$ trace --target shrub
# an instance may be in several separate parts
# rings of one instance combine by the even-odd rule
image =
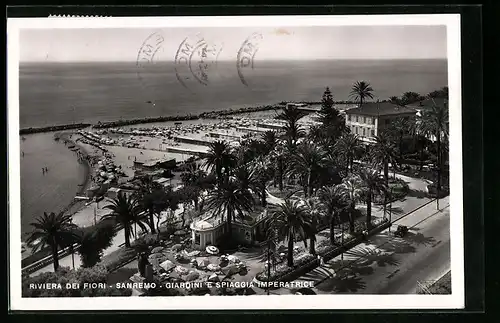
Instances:
[[[36,276],[23,279],[22,292],[23,297],[85,297],[108,296],[130,296],[132,292],[130,289],[117,289],[113,287],[99,288],[84,288],[84,283],[105,283],[108,273],[104,266],[96,266],[89,268],[81,268],[75,271],[65,267],[60,268],[57,272],[42,273]],[[66,283],[73,284],[79,284],[79,289],[66,288]],[[40,284],[58,284],[53,288],[48,288]],[[31,288],[33,284],[37,288]]]
[[[270,277],[269,281],[275,281],[287,274],[288,274],[306,265],[317,258],[315,256],[308,253],[303,253],[294,259],[294,263],[293,267],[288,267],[286,262],[283,262],[277,265],[275,269],[271,267]],[[260,273],[256,276],[259,280],[264,282],[268,281],[267,271],[265,271]]]
[[[106,267],[108,271],[112,271],[121,265],[125,263],[135,257],[136,257],[137,253],[135,249],[125,248],[121,248],[109,254],[105,257],[103,259],[100,264]]]
[[[115,225],[109,222],[95,227],[93,231],[84,231],[81,236],[80,241],[80,245],[78,252],[82,261],[83,267],[91,267],[95,265],[100,261],[103,254],[103,251],[111,246],[113,240],[117,233],[115,229]]]
[[[79,268],[76,272],[77,279],[82,283],[97,283],[106,282],[107,275],[108,273],[105,266],[101,265],[97,265],[89,268]]]

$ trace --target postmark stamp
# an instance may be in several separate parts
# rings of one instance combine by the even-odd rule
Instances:
[[[258,51],[260,42],[262,41],[263,37],[261,33],[254,33],[248,37],[243,43],[240,48],[237,55],[237,69],[239,77],[241,81],[244,85],[248,87],[248,83],[245,78],[243,71],[247,69],[254,69],[254,58]]]
[[[218,57],[222,50],[223,45],[207,41],[205,38],[198,34],[194,37],[187,37],[182,41],[177,50],[175,57],[175,70],[177,79],[182,86],[188,88],[192,79],[205,86],[209,85],[212,78],[216,72]]]
[[[139,79],[143,80],[142,73],[143,69],[145,68],[155,61],[157,57],[157,53],[162,49],[162,45],[165,40],[164,36],[159,32],[154,32],[148,36],[142,44],[138,52],[136,63],[136,65],[138,68],[138,75]]]

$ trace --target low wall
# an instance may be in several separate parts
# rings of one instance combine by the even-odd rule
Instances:
[[[277,281],[285,282],[294,280],[300,277],[306,273],[320,266],[320,259],[314,259],[309,262],[295,269],[291,272],[284,275],[277,279]],[[365,240],[361,237],[356,237],[343,245],[335,248],[323,253],[318,253],[318,255],[322,257],[325,262],[330,260],[336,257],[342,253],[354,247]],[[372,236],[390,227],[393,224],[390,222],[386,222],[369,231],[367,237]]]

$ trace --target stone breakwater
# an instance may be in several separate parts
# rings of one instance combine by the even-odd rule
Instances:
[[[250,107],[244,107],[237,109],[231,109],[203,112],[197,115],[190,114],[181,116],[163,116],[113,121],[107,122],[100,122],[94,125],[85,123],[72,124],[66,125],[50,126],[34,128],[25,128],[20,130],[20,135],[27,134],[46,132],[87,128],[91,126],[97,129],[109,128],[140,124],[174,121],[183,121],[203,119],[216,119],[225,117],[231,115],[280,109],[284,107],[287,103],[291,103],[315,105],[320,105],[322,102],[312,101],[283,101],[276,104]],[[335,104],[353,104],[356,102],[350,101],[336,101]]]
[[[26,128],[20,129],[19,135],[30,134],[48,132],[52,132],[65,130],[82,129],[91,126],[91,124],[83,123],[77,123],[75,124],[59,125],[55,126],[35,127]]]

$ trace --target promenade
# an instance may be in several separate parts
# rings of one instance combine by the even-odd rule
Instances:
[[[440,210],[436,210],[436,202],[431,202],[412,213],[396,220],[391,227],[369,238],[367,242],[362,243],[298,278],[297,282],[313,282],[315,286],[313,290],[318,294],[334,294],[351,293],[374,294],[415,294],[419,284],[427,284],[440,278],[450,270],[449,197],[440,199]],[[405,225],[411,230],[402,238],[395,237],[392,233],[396,230],[398,225]],[[290,294],[295,291],[285,288],[270,291],[271,294]],[[260,289],[259,294],[266,293]]]

